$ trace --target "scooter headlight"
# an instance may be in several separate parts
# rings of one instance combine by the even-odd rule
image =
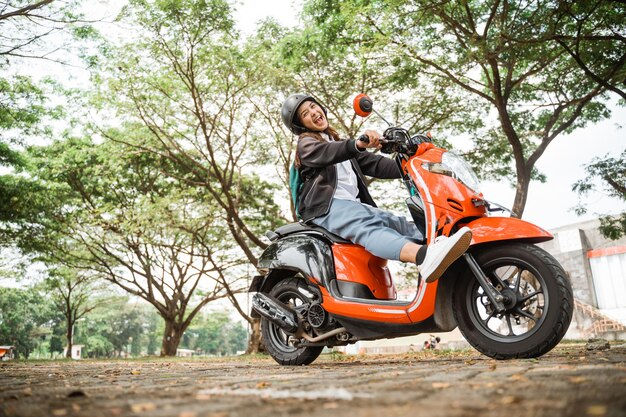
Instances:
[[[429,163],[423,164],[424,168],[431,172],[450,176],[456,179],[477,193],[480,193],[480,183],[471,166],[461,157],[451,152],[443,153],[441,163]]]

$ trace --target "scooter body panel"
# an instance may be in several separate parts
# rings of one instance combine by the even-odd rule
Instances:
[[[310,236],[302,234],[295,234],[297,235],[288,236],[274,242],[263,252],[258,261],[257,267],[260,271],[281,270],[289,270],[302,273],[305,277],[322,286],[327,286],[335,277],[334,263],[332,251],[329,244],[320,239]],[[261,283],[260,288],[265,286]]]
[[[520,219],[508,217],[484,217],[473,220],[465,225],[472,229],[472,245],[491,242],[510,240],[516,240],[537,243],[547,241],[553,239],[553,235],[541,228],[535,225]]]
[[[361,246],[352,244],[336,244],[332,246],[332,251],[334,256],[336,277],[340,284],[339,289],[341,290],[341,284],[366,287],[371,296],[378,300],[395,300],[397,296],[396,290],[390,273],[387,267],[387,260],[373,255]],[[342,291],[343,296],[349,295]]]
[[[441,162],[444,149],[432,149],[421,155],[412,157],[402,163],[402,169],[412,180],[423,202],[426,220],[426,239],[431,244],[437,235],[450,235],[453,227],[460,221],[467,218],[476,218],[486,216],[486,210],[484,206],[476,205],[472,201],[484,199],[482,194],[476,192],[450,176],[429,172],[424,166]]]

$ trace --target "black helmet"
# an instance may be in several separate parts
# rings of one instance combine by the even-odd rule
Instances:
[[[289,130],[295,134],[298,135],[306,131],[306,130],[303,126],[299,125],[299,121],[297,118],[297,109],[304,101],[312,101],[321,107],[325,115],[327,114],[326,110],[313,96],[306,94],[293,94],[286,99],[282,106],[281,117],[282,115],[282,120]]]

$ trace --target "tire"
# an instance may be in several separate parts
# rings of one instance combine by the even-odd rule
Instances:
[[[509,297],[505,303],[506,311],[501,314],[496,314],[483,290],[469,269],[459,277],[454,294],[454,315],[460,330],[468,342],[480,352],[490,357],[498,359],[531,358],[540,356],[548,352],[557,345],[565,334],[570,324],[573,311],[573,297],[571,287],[560,264],[549,254],[540,248],[530,244],[515,242],[486,247],[473,251],[474,256],[485,274],[495,286],[494,274],[498,274],[506,288],[497,288]]]
[[[323,346],[304,347],[295,348],[289,341],[289,335],[277,326],[263,317],[261,324],[261,331],[263,342],[268,352],[277,363],[290,366],[307,365],[311,363],[319,356],[323,349]],[[292,307],[296,307],[311,302],[299,289],[306,288],[301,280],[296,278],[289,278],[281,281],[271,289],[269,294],[283,303]]]

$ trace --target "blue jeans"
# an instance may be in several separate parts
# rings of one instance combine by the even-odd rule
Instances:
[[[356,201],[336,199],[333,198],[329,212],[325,215],[312,220],[313,223],[343,238],[360,245],[376,256],[391,260],[399,260],[402,247],[407,243],[423,240],[423,235],[414,224],[401,217]]]

